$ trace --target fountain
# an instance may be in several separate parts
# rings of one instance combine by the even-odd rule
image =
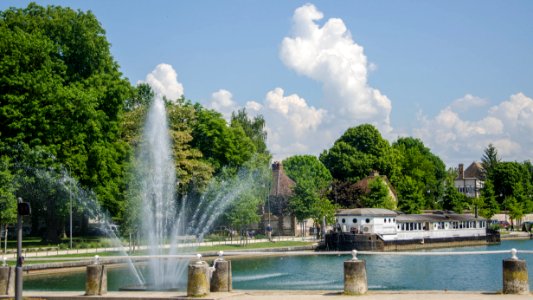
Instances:
[[[171,258],[167,257],[183,254],[185,250],[181,247],[179,237],[192,237],[201,241],[205,235],[228,206],[244,192],[249,191],[256,183],[255,173],[242,169],[235,177],[221,181],[214,179],[208,185],[205,192],[196,199],[189,199],[183,197],[177,201],[175,189],[178,183],[176,178],[175,165],[173,160],[165,104],[163,99],[156,97],[151,105],[146,118],[143,134],[143,141],[138,152],[134,177],[129,194],[131,205],[139,207],[137,218],[137,222],[141,225],[140,232],[147,245],[147,250],[150,257],[144,277],[142,272],[136,271],[138,283],[131,289],[170,290],[185,287],[188,260]]]

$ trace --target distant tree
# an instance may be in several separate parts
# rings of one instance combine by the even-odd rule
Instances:
[[[397,153],[395,160],[397,167],[400,171],[397,175],[392,177],[391,180],[394,185],[400,184],[406,176],[410,177],[414,182],[417,188],[425,199],[425,208],[430,209],[435,209],[437,205],[436,200],[441,198],[443,194],[443,182],[446,177],[446,170],[445,165],[440,158],[432,153],[429,148],[425,147],[422,141],[418,139],[409,137],[402,137],[393,143],[392,147]],[[400,193],[400,197],[407,196]]]
[[[481,159],[482,164],[484,172],[486,178],[491,179],[492,177],[492,173],[494,169],[501,160],[501,159],[498,154],[498,152],[494,145],[491,142],[484,151],[484,153]]]
[[[361,202],[363,191],[355,184],[349,181],[332,180],[331,189],[328,194],[328,197],[332,203],[342,208],[356,208],[363,207],[363,204]]]
[[[421,191],[418,187],[416,181],[412,179],[408,176],[406,176],[403,181],[399,182],[396,188],[398,192],[399,196],[398,203],[398,209],[406,213],[413,214],[420,213],[425,206],[424,196]]]
[[[394,210],[396,209],[396,204],[389,192],[389,189],[385,181],[379,177],[377,177],[369,182],[369,192],[363,196],[362,201],[363,207],[384,208]]]
[[[490,219],[496,214],[500,212],[500,207],[497,201],[494,192],[494,188],[491,180],[487,180],[482,190],[481,189],[481,194],[482,204],[480,208],[480,215],[485,218]]]
[[[204,157],[214,168],[217,174],[224,166],[233,168],[235,171],[253,156],[257,151],[253,141],[247,136],[244,130],[241,126],[229,127],[221,114],[215,111],[206,109],[197,103],[195,106],[196,119],[193,125],[192,134],[193,138],[191,145],[201,151]]]
[[[511,226],[514,230],[515,221],[519,220],[523,217],[524,213],[524,208],[522,203],[518,202],[516,198],[512,196],[507,196],[509,197],[506,197],[502,204],[505,210],[507,210],[509,217],[511,221]]]
[[[251,119],[248,115],[244,107],[242,109],[232,113],[230,123],[232,127],[240,126],[244,131],[246,135],[250,138],[255,146],[257,153],[264,154],[268,154],[266,143],[267,134],[266,129],[266,123],[264,118],[261,114]]]
[[[340,180],[349,180],[354,182],[367,176],[372,170],[376,170],[385,175],[389,176],[392,172],[394,166],[393,162],[393,154],[388,141],[383,138],[378,130],[373,126],[369,124],[365,124],[355,127],[349,128],[334,144],[329,150],[325,150],[320,156],[320,160],[329,170],[334,178]]]
[[[331,219],[334,214],[334,207],[326,196],[329,187],[331,183],[332,177],[327,168],[319,161],[317,157],[309,155],[297,155],[287,158],[282,162],[285,171],[288,176],[296,182],[294,190],[294,195],[289,201],[289,206],[292,211],[298,220],[302,221],[311,217],[315,222],[315,224],[320,224],[323,217]]]

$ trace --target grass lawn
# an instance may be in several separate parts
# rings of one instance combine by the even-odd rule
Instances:
[[[191,247],[184,248],[183,252],[191,254],[218,251],[237,251],[258,249],[271,248],[296,247],[299,246],[308,246],[313,244],[312,242],[300,241],[278,241],[274,242],[270,242],[250,243],[246,245],[233,244],[209,246]],[[56,255],[48,256],[49,259],[45,260],[31,260],[35,257],[28,256],[26,259],[25,264],[36,264],[66,261],[62,258],[68,258],[68,262],[72,258],[77,258],[84,259],[93,258],[96,254],[102,257],[117,256],[121,256],[125,254],[115,251],[111,251],[109,252],[85,253],[62,255]],[[148,253],[145,251],[138,251],[131,256],[142,256]],[[13,265],[15,261],[10,261],[9,264]]]

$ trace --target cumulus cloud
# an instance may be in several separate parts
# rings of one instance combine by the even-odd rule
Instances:
[[[220,90],[211,94],[211,100],[207,106],[221,113],[228,122],[231,117],[231,113],[238,109],[238,105],[233,99],[232,93],[224,89],[220,89]]]
[[[274,159],[284,158],[291,155],[298,154],[306,154],[315,152],[321,145],[325,137],[320,127],[324,121],[327,114],[326,110],[310,106],[305,99],[296,94],[286,95],[283,89],[279,88],[267,92],[263,106],[262,104],[260,112],[264,116],[267,123],[268,144],[270,149],[274,155]]]
[[[442,110],[433,119],[422,115],[419,117],[422,126],[414,130],[415,135],[419,137],[448,163],[454,165],[458,163],[479,160],[489,143],[493,143],[505,160],[524,160],[533,156],[533,135],[530,134],[533,129],[533,99],[519,92],[497,105],[493,106],[486,110],[483,117],[475,121],[471,121],[461,117],[458,112],[475,107],[479,109],[487,104],[486,100],[470,95],[461,98]]]
[[[178,80],[177,74],[173,67],[169,64],[161,63],[150,73],[146,77],[145,82],[149,84],[157,95],[164,96],[170,100],[175,100],[181,97],[184,91],[183,86]]]
[[[328,19],[322,27],[316,23],[323,18],[323,14],[313,5],[307,4],[295,10],[293,17],[292,35],[283,39],[280,51],[280,56],[284,64],[298,73],[313,79],[321,83],[324,91],[324,97],[327,101],[328,110],[343,127],[348,123],[352,126],[362,123],[372,123],[385,132],[391,132],[390,120],[391,101],[377,89],[369,86],[367,78],[369,70],[376,70],[376,65],[368,63],[363,47],[354,42],[350,32],[341,19],[335,18]]]
[[[485,99],[471,95],[472,94],[467,94],[461,98],[454,100],[450,106],[450,107],[460,112],[465,112],[473,108],[479,108],[488,105],[488,101]]]

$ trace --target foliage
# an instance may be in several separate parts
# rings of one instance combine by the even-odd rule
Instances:
[[[444,194],[442,198],[442,208],[446,210],[450,210],[457,213],[461,213],[467,208],[466,197],[464,194],[460,193],[456,187],[455,187],[453,182],[453,178],[446,181]]]
[[[393,155],[388,141],[384,139],[376,128],[369,124],[365,124],[355,127],[349,128],[334,144],[329,150],[325,150],[320,156],[320,160],[328,169],[332,173],[333,178],[344,181],[348,180],[354,182],[367,176],[372,170],[376,170],[385,175],[390,176],[393,169]]]
[[[354,208],[363,207],[363,204],[361,202],[363,191],[355,184],[349,181],[345,181],[333,180],[330,191],[328,194],[328,198],[337,206],[344,208]]]
[[[257,153],[264,154],[268,154],[266,143],[267,134],[265,128],[266,124],[263,116],[259,115],[251,119],[246,112],[245,108],[237,111],[237,113],[233,112],[231,116],[231,127],[235,127],[240,126],[244,131],[247,137],[250,138],[254,145]]]
[[[481,192],[481,196],[482,204],[480,208],[480,215],[485,218],[490,219],[501,210],[495,196],[492,181],[487,180]]]
[[[334,205],[326,198],[327,190],[331,183],[332,177],[328,170],[315,156],[307,155],[297,155],[285,159],[282,164],[287,175],[295,181],[296,185],[294,189],[294,194],[289,200],[289,207],[298,220],[302,221],[309,218],[313,218],[316,224],[320,224],[323,216],[331,220],[334,214]]]
[[[493,179],[492,174],[494,169],[501,160],[501,159],[498,154],[498,152],[494,145],[491,142],[484,151],[484,153],[481,159],[482,164],[486,179]]]
[[[114,215],[121,215],[123,188],[123,162],[128,152],[127,146],[118,137],[123,102],[130,92],[130,86],[127,80],[122,78],[117,65],[110,53],[110,46],[105,37],[105,32],[93,14],[55,6],[43,7],[31,2],[26,9],[11,8],[0,13],[0,121],[0,154],[10,156],[18,163],[23,163],[21,155],[29,149],[38,149],[48,153],[56,159],[58,164],[66,164],[85,186],[92,188],[98,196],[99,201]]]
[[[394,142],[392,146],[397,153],[395,161],[400,172],[397,173],[397,176],[392,176],[391,180],[394,185],[399,184],[407,176],[411,178],[414,182],[421,195],[425,198],[425,205],[421,208],[432,209],[437,208],[436,200],[442,197],[443,192],[442,183],[446,176],[446,172],[445,165],[439,157],[431,153],[430,149],[426,147],[421,140],[409,137],[403,137]],[[399,197],[409,196],[400,192]]]
[[[195,104],[196,121],[194,122],[192,133],[193,138],[191,145],[201,151],[207,162],[213,166],[216,173],[220,172],[223,166],[231,167],[235,171],[256,153],[256,147],[251,139],[246,134],[242,126],[228,126],[220,113],[213,110],[204,109],[200,104]]]
[[[399,194],[398,201],[398,209],[406,213],[413,214],[420,213],[425,206],[425,201],[422,192],[418,187],[416,181],[407,176],[400,182],[399,182],[396,188]]]
[[[15,182],[15,176],[11,172],[9,166],[10,163],[8,157],[2,156],[4,157],[0,157],[0,228],[2,225],[15,224],[17,217],[17,200],[15,196],[16,187]]]
[[[390,194],[389,189],[386,182],[380,177],[377,177],[369,181],[369,192],[363,196],[362,203],[363,207],[376,208],[384,208],[394,210],[396,209],[396,204],[393,198]]]

